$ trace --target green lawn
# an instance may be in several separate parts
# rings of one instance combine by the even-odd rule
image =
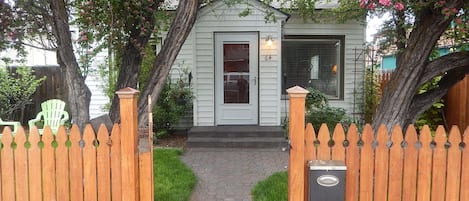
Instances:
[[[288,175],[286,171],[282,171],[284,172],[279,172],[275,173],[266,179],[261,181],[256,184],[252,190],[253,201],[287,201],[288,197]]]
[[[188,168],[185,164],[181,162],[180,157],[182,150],[178,149],[155,149],[153,157],[154,157],[155,190],[155,200],[162,201],[188,201],[190,198],[193,189],[196,183],[196,179],[195,175],[190,168]]]

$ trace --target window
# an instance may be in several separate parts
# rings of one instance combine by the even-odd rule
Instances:
[[[282,79],[282,91],[285,95],[287,89],[293,86],[298,85],[304,87],[312,87],[321,91],[331,99],[339,99],[343,98],[343,78],[344,44],[344,36],[286,36],[282,43],[282,70],[283,74]]]

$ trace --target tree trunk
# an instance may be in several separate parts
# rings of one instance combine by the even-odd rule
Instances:
[[[441,14],[441,11],[433,8],[424,8],[417,14],[415,25],[407,41],[407,45],[404,49],[400,49],[401,54],[397,58],[397,67],[386,87],[383,94],[381,102],[375,115],[373,121],[373,127],[376,131],[380,125],[385,125],[389,130],[396,125],[400,125],[405,128],[416,120],[418,116],[431,106],[434,102],[440,99],[448,90],[452,86],[462,79],[465,73],[469,73],[469,61],[467,53],[454,53],[429,62],[429,56],[438,40],[450,24],[452,19]],[[442,75],[443,77],[438,89],[430,91],[424,94],[416,94],[423,83],[438,75]],[[459,9],[462,5],[462,0],[453,2],[455,7]],[[434,64],[443,64],[447,64],[446,68]],[[448,62],[453,60],[458,61],[454,63]]]
[[[149,15],[144,17],[145,19],[149,19],[148,22],[142,21],[135,22],[141,25],[136,25],[129,27],[131,29],[131,33],[129,39],[125,48],[122,53],[121,57],[122,61],[119,71],[118,79],[116,83],[116,90],[128,87],[137,88],[138,80],[139,75],[143,57],[144,50],[150,38],[152,33],[149,31],[142,33],[138,27],[146,26],[144,24],[148,23],[151,27],[145,27],[149,30],[153,30],[156,22],[155,18],[154,13],[146,13]],[[114,96],[109,113],[110,117],[113,122],[118,122],[120,117],[119,112],[119,100],[117,96]],[[162,0],[160,0],[152,3],[153,10],[157,10],[159,5]]]
[[[151,105],[155,105],[163,87],[170,70],[183,44],[190,33],[195,22],[199,6],[198,0],[180,0],[177,10],[166,39],[160,52],[154,62],[152,67],[151,76],[145,88],[141,94],[138,103],[138,113],[139,127],[147,126],[148,120],[147,108],[148,104],[147,96],[151,96]]]
[[[53,21],[52,28],[53,33],[57,41],[57,59],[60,66],[64,67],[65,77],[63,80],[66,87],[67,97],[67,103],[71,113],[72,122],[78,125],[82,130],[89,119],[89,109],[91,93],[85,82],[84,77],[80,74],[79,67],[73,49],[69,25],[69,21],[65,4],[63,0],[49,0],[50,7],[52,12]]]

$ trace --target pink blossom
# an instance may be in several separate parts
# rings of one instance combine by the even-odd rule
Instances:
[[[365,8],[367,3],[369,2],[366,0],[360,0],[360,6],[361,8]]]
[[[456,18],[455,20],[456,24],[462,24],[463,22],[461,18]]]
[[[82,41],[87,41],[88,39],[86,35],[83,35],[81,38]]]
[[[374,10],[376,8],[376,4],[374,2],[370,2],[372,3],[368,4],[367,9],[372,10]]]
[[[387,6],[391,6],[391,0],[379,0],[379,3],[382,5]]]
[[[395,3],[394,8],[399,11],[402,11],[404,9],[404,5],[400,2],[396,2],[398,3]]]
[[[453,8],[452,11],[454,14],[457,14],[458,12],[459,11],[455,8]]]

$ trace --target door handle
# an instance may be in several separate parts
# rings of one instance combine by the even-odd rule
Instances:
[[[257,77],[255,75],[254,78],[252,80],[254,85],[257,85]]]

